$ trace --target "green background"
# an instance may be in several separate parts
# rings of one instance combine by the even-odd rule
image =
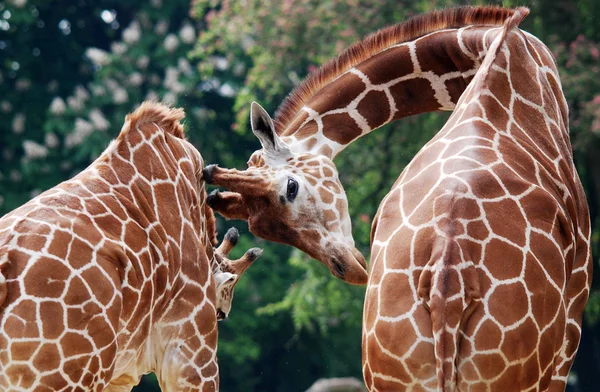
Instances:
[[[257,99],[270,113],[303,77],[351,43],[381,27],[400,22],[413,15],[462,2],[425,0],[288,0],[284,1],[152,0],[101,0],[43,1],[11,0],[0,4],[0,216],[85,168],[119,132],[125,115],[146,98],[159,98],[185,108],[187,134],[207,162],[241,168],[259,144],[248,129],[249,102]],[[352,287],[332,278],[323,266],[289,247],[264,242],[248,233],[244,222],[219,222],[219,233],[234,223],[243,234],[234,256],[255,245],[266,251],[238,284],[231,318],[220,324],[219,356],[222,391],[304,391],[320,377],[361,376],[360,327],[364,288]],[[540,37],[556,55],[570,108],[572,140],[578,169],[587,192],[593,224],[594,264],[598,263],[600,181],[600,1],[539,0],[527,3],[532,12],[520,27]],[[409,118],[382,128],[351,146],[335,161],[348,194],[357,246],[368,256],[370,224],[380,201],[413,155],[444,123],[448,113],[438,113]],[[600,281],[596,279],[584,318],[582,342],[569,385],[570,391],[600,391]],[[137,391],[158,391],[151,375],[143,380]],[[523,2],[504,1],[491,3],[515,7]]]

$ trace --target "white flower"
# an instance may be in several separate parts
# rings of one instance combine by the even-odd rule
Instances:
[[[124,88],[120,87],[119,87],[113,90],[113,101],[118,104],[127,102],[128,100],[128,96],[127,92]]]
[[[228,61],[225,57],[219,56],[211,56],[209,59],[209,63],[213,65],[217,70],[223,70],[227,69],[228,65]]]
[[[176,50],[179,44],[179,40],[178,39],[173,33],[167,35],[164,41],[164,45],[166,50],[170,53],[171,53]]]
[[[138,72],[134,72],[129,75],[128,81],[130,85],[135,87],[140,86],[143,82],[144,79],[143,78],[142,74]]]
[[[82,86],[81,85],[77,85],[75,89],[75,98],[79,99],[77,100],[85,101],[89,98],[89,94],[87,90]]]
[[[50,109],[51,113],[58,115],[62,114],[66,110],[66,106],[64,101],[63,99],[59,97],[55,97],[52,101],[50,105]]]
[[[127,50],[127,45],[121,42],[114,42],[112,43],[111,44],[111,52],[114,54],[119,55],[123,55]]]
[[[23,142],[23,148],[25,152],[25,157],[31,159],[41,158],[45,158],[48,153],[48,148],[33,141],[27,140]]]
[[[31,86],[31,81],[28,79],[18,79],[16,82],[16,87],[17,91],[24,91],[28,90]]]
[[[225,83],[219,88],[219,92],[221,96],[228,97],[232,97],[235,95],[235,91],[229,84]]]
[[[42,192],[42,191],[38,189],[35,189],[30,192],[30,198],[34,198],[41,194]]]
[[[88,48],[85,53],[85,54],[92,62],[95,65],[99,67],[106,65],[110,63],[110,59],[107,52],[103,50],[96,48]]]
[[[158,94],[155,91],[151,90],[146,94],[145,100],[156,102],[158,102],[159,98]]]
[[[158,8],[162,7],[162,0],[151,0],[151,4],[154,8]]]
[[[65,141],[65,146],[70,148],[78,145],[82,143],[85,139],[88,136],[92,133],[94,129],[93,125],[89,122],[78,117],[75,121],[75,130],[71,133],[66,136]]]
[[[185,90],[185,86],[179,82],[179,72],[177,68],[172,67],[168,67],[166,70],[164,82],[163,82],[165,87],[175,94],[179,94]]]
[[[5,113],[10,113],[8,112],[12,111],[12,105],[10,102],[6,101],[1,101],[0,104],[0,110]]]
[[[24,131],[25,125],[25,116],[23,113],[19,113],[14,116],[12,123],[12,129],[13,133],[18,134],[22,133]]]
[[[83,106],[83,102],[81,100],[74,96],[71,96],[67,98],[67,106],[71,109],[77,111],[81,110]]]
[[[159,21],[155,26],[154,30],[156,34],[160,35],[164,35],[167,32],[168,28],[168,22],[163,20],[164,21]]]
[[[53,133],[46,133],[45,136],[45,145],[50,148],[54,148],[58,146],[59,142],[58,137]]]
[[[191,44],[195,41],[196,37],[196,35],[194,27],[189,23],[185,23],[183,27],[179,30],[179,35],[182,41],[187,44]]]
[[[139,40],[141,36],[141,30],[139,22],[135,19],[123,32],[123,33],[122,37],[125,42],[131,45],[134,44],[139,41]]]
[[[9,2],[13,4],[15,7],[22,8],[26,5],[27,1],[28,0],[10,0]]]
[[[141,57],[137,59],[136,64],[138,68],[143,69],[147,68],[147,67],[149,63],[149,57],[147,56],[141,56]]]
[[[187,59],[182,57],[178,59],[178,69],[183,73],[187,75],[189,75],[193,73],[192,67]]]
[[[106,93],[106,88],[103,86],[92,86],[91,89],[94,96],[104,96]]]
[[[110,125],[100,110],[96,108],[97,109],[94,109],[90,112],[89,117],[95,128],[101,131],[105,131],[109,126]]]
[[[177,97],[174,93],[170,92],[163,96],[163,102],[170,105],[175,105],[177,101]]]

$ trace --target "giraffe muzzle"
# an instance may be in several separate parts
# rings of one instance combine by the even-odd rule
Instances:
[[[341,255],[337,255],[329,259],[328,267],[334,276],[348,283],[356,285],[363,285],[367,283],[368,277],[366,263],[363,256],[357,249],[354,249],[350,252],[344,252],[343,256]]]

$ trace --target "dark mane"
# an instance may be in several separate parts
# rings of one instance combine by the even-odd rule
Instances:
[[[352,45],[336,58],[326,63],[308,77],[288,95],[275,114],[276,133],[281,134],[308,100],[318,91],[348,70],[388,47],[396,44],[413,40],[432,32],[444,29],[461,27],[471,25],[489,25],[500,26],[510,17],[514,14],[515,10],[492,6],[482,7],[465,6],[436,11],[414,17],[402,23],[382,29],[368,36],[363,40]]]

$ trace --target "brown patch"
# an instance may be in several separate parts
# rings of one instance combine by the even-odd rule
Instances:
[[[381,316],[396,317],[408,313],[414,304],[414,301],[410,291],[409,277],[404,274],[387,272],[380,283],[380,289],[384,294],[381,296],[380,311]]]
[[[415,72],[412,62],[408,61],[410,55],[408,46],[401,46],[390,48],[372,56],[356,66],[357,69],[368,76],[370,82],[375,85],[386,83],[390,81],[407,75]]]
[[[465,179],[471,186],[474,196],[480,199],[487,199],[500,197],[506,195],[505,191],[502,188],[496,177],[491,174],[487,169],[474,169],[467,172],[455,174],[458,176]],[[465,162],[466,166],[470,164]]]
[[[91,297],[87,289],[82,280],[79,276],[75,276],[71,279],[67,293],[64,299],[65,305],[79,305],[84,302],[88,301]]]
[[[91,262],[93,254],[93,249],[86,243],[82,241],[78,238],[74,237],[71,243],[71,248],[69,254],[67,258],[68,263],[75,269],[79,269],[87,265]]]
[[[474,337],[475,345],[475,350],[480,351],[498,349],[500,345],[502,338],[502,332],[496,323],[492,322],[491,320],[487,319],[481,325],[477,333]]]
[[[305,125],[299,130],[295,133],[295,136],[299,139],[306,139],[315,134],[318,132],[318,127],[317,123],[313,120],[310,121],[310,122]],[[307,149],[310,150],[310,148]]]
[[[33,360],[33,364],[36,369],[43,372],[49,371],[54,369],[58,369],[60,365],[61,358],[60,354],[56,345],[48,343],[42,346],[39,352]]]
[[[489,308],[490,316],[496,320],[501,326],[509,326],[523,319],[526,315],[528,311],[528,298],[524,286],[520,283],[514,283],[509,285],[501,285],[496,288],[489,298]]]
[[[505,370],[506,365],[501,355],[497,353],[491,354],[476,354],[474,358],[474,362],[481,375],[481,378],[488,380],[488,379],[492,379]]]
[[[486,226],[482,220],[475,220],[467,224],[467,235],[472,238],[478,240],[483,241],[488,237],[490,233]]]
[[[347,113],[340,113],[338,114],[331,114],[323,117],[323,134],[327,138],[343,145],[347,144],[361,135],[361,131],[355,121]]]
[[[506,355],[508,361],[517,361],[520,359],[529,357],[537,348],[539,335],[537,327],[529,317],[525,322],[516,329],[512,330],[506,331],[504,335],[504,340],[501,348],[503,353]]]
[[[389,88],[395,102],[396,107],[398,110],[393,118],[396,119],[419,113],[434,111],[440,108],[435,96],[435,92],[427,79],[419,78],[415,78],[395,85]]]
[[[419,42],[416,52],[419,63],[423,72],[431,71],[437,75],[442,75],[447,73],[451,70],[457,70],[463,72],[473,69],[476,63],[463,53],[458,42],[458,37],[456,33],[446,31],[433,34],[423,39]]]
[[[57,339],[61,335],[64,330],[63,319],[64,312],[62,303],[47,301],[40,302],[40,317],[43,330],[42,331],[42,336],[46,339]]]
[[[146,232],[142,229],[138,223],[134,221],[130,221],[125,227],[125,232],[124,241],[131,250],[136,253],[140,252],[148,243],[148,236]]]
[[[482,202],[483,208],[491,229],[496,235],[505,238],[519,246],[525,247],[526,242],[526,233],[523,228],[528,226],[517,202],[511,199],[505,199],[497,202]]]
[[[354,44],[339,56],[323,66],[319,70],[308,77],[296,88],[292,92],[278,109],[275,118],[280,133],[287,128],[294,117],[303,105],[317,92],[337,78],[341,74],[392,45],[412,40],[434,31],[451,28],[456,28],[474,24],[499,26],[515,13],[515,10],[492,7],[461,7],[439,11],[435,11],[412,18],[400,24],[386,28],[370,35],[362,41]]]
[[[56,260],[45,257],[40,257],[31,267],[27,272],[24,278],[24,283],[27,294],[42,298],[56,298],[62,295],[65,285],[65,281],[70,275],[70,270],[63,264]]]
[[[115,287],[113,283],[107,279],[105,275],[101,273],[99,267],[95,266],[91,268],[86,270],[81,273],[82,278],[86,281],[91,289],[94,296],[98,301],[104,305],[108,305],[112,298],[116,295],[115,291]]]
[[[324,86],[310,103],[311,108],[317,112],[322,114],[329,110],[342,108],[346,108],[359,94],[363,93],[365,89],[365,85],[361,79],[356,75],[351,73],[346,73],[339,78],[335,84],[331,84]]]
[[[13,362],[14,361],[28,361],[31,357],[39,345],[39,341],[29,341],[21,342],[17,341],[12,343],[10,349]]]
[[[34,251],[39,251],[46,245],[47,237],[41,235],[35,234],[25,234],[20,236],[17,240],[17,246]]]
[[[36,379],[36,375],[29,366],[25,365],[18,364],[14,364],[9,367],[5,370],[5,374],[8,378],[11,384],[11,385],[18,386],[23,389],[27,389],[31,388],[33,384]]]
[[[523,252],[519,249],[503,241],[494,238],[486,245],[485,252],[485,258],[483,262],[492,276],[497,279],[502,280],[517,278],[522,273],[524,258]]]
[[[456,104],[460,98],[460,97],[467,87],[467,81],[462,77],[458,77],[449,80],[445,82],[445,86],[450,95],[451,101]]]
[[[359,114],[365,118],[370,128],[373,129],[377,128],[384,124],[388,119],[390,115],[390,106],[387,104],[388,100],[387,96],[384,92],[378,91],[370,91],[360,102],[357,107]]]
[[[70,332],[67,332],[61,339],[59,344],[61,345],[63,352],[65,357],[75,356],[76,355],[87,354],[93,350],[92,344],[84,337],[82,335]]]

